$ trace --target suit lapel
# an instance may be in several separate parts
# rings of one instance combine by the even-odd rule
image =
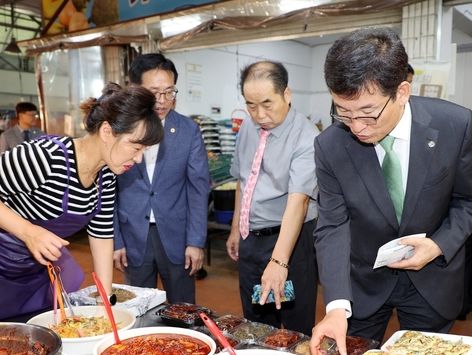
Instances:
[[[431,119],[430,114],[410,102],[412,113],[412,123],[410,141],[410,153],[407,185],[401,226],[403,230],[411,218],[418,202],[418,198],[430,169],[431,162],[433,158],[438,140],[439,131],[428,126]]]
[[[149,177],[147,172],[145,159],[143,158],[141,162],[137,164],[138,171],[139,171],[142,176],[144,181],[148,184],[150,184]]]
[[[176,141],[179,126],[176,118],[174,115],[174,111],[170,111],[169,115],[166,117],[164,129],[164,137],[159,146],[159,150],[153,177],[152,185],[154,185],[159,177],[166,163],[169,158],[168,152],[171,152]]]
[[[398,228],[398,222],[396,218],[395,211],[388,192],[385,185],[380,165],[373,145],[367,144],[361,144],[353,137],[352,141],[347,144],[346,148],[351,160],[364,183],[365,187],[378,208],[388,221],[394,228]]]

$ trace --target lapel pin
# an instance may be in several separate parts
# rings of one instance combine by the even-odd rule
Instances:
[[[175,133],[176,131],[176,130],[173,126],[170,130],[171,133]]]
[[[435,142],[433,141],[429,141],[428,144],[429,147],[431,148],[435,147]]]

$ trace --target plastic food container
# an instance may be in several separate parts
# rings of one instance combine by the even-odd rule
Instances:
[[[263,337],[258,340],[258,344],[262,345],[265,347],[280,350],[286,350],[292,347],[301,340],[305,338],[305,335],[301,333],[285,329],[276,329],[264,337]]]
[[[240,341],[245,342],[252,343],[274,331],[276,328],[266,324],[255,322],[247,322],[240,325],[230,331],[230,334]]]
[[[196,331],[201,332],[211,337],[215,342],[217,347],[216,351],[221,353],[224,349],[217,339],[214,337],[206,326],[200,326],[202,327],[198,327],[192,328]],[[231,335],[226,332],[223,333],[225,337],[233,348],[237,348],[240,346],[241,342],[237,339]]]
[[[177,303],[173,304],[169,304],[158,310],[156,314],[161,317],[162,321],[166,324],[172,326],[188,328],[203,325],[203,321],[201,319],[199,315],[200,312],[206,313],[207,315],[211,315],[211,310],[194,304],[184,303]]]
[[[306,340],[302,340],[295,345],[293,346],[292,350],[295,354],[302,355],[311,355],[311,352],[309,347],[310,343],[310,339],[304,339]]]
[[[379,346],[379,342],[375,340],[354,336],[346,336],[346,343],[347,351],[349,355],[361,355],[369,350],[377,348]],[[325,337],[321,344],[321,349],[328,355],[339,355],[338,349],[335,340]]]
[[[219,317],[215,320],[215,322],[220,330],[223,331],[229,331],[243,323],[248,322],[245,318],[237,316],[231,314],[227,314]]]

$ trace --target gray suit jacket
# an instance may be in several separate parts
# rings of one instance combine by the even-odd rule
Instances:
[[[152,208],[163,247],[168,257],[174,264],[183,264],[185,259],[185,247],[190,246],[204,248],[206,244],[207,230],[208,198],[210,187],[208,161],[203,139],[198,125],[189,118],[172,111],[166,118],[164,130],[164,138],[160,144],[153,180],[149,181],[144,160],[117,178],[118,190],[115,212],[115,249],[126,247],[128,262],[134,266],[142,266],[148,234],[150,213]]]
[[[23,132],[22,132],[17,124],[4,132],[0,136],[0,154],[10,149],[23,142],[24,140]],[[28,131],[30,131],[30,139],[34,139],[45,134],[43,131],[37,128],[32,128]]]
[[[317,137],[315,143],[315,153],[319,191],[319,216],[315,238],[315,242],[321,281],[324,287],[324,299],[326,303],[336,299],[352,300],[353,314],[356,318],[365,318],[377,311],[385,302],[395,286],[397,279],[394,271],[386,267],[372,270],[378,248],[386,242],[401,236],[424,232],[438,244],[444,254],[418,271],[407,271],[410,279],[419,292],[438,313],[449,319],[455,319],[462,305],[464,281],[464,243],[472,231],[472,111],[442,100],[417,97],[411,97],[412,120],[409,171],[402,219],[399,225],[396,219],[394,208],[385,185],[378,159],[373,145],[360,143],[343,124],[334,124]]]

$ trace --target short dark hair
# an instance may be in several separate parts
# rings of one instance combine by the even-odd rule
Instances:
[[[177,84],[178,75],[177,71],[173,62],[160,53],[151,53],[137,56],[132,62],[128,73],[130,82],[133,84],[142,85],[142,76],[146,71],[157,69],[172,72],[174,77],[174,84]]]
[[[117,135],[128,133],[132,133],[140,122],[144,120],[145,128],[145,135],[135,142],[146,146],[157,144],[163,138],[163,128],[160,120],[155,112],[154,108],[156,101],[155,96],[148,90],[139,86],[131,86],[124,88],[117,84],[113,83],[108,83],[102,91],[103,95],[98,99],[94,98],[90,98],[82,103],[80,107],[85,114],[84,122],[86,131],[90,133],[96,133],[105,121],[109,123],[114,134]]]
[[[326,59],[324,69],[326,84],[332,93],[349,98],[356,98],[365,90],[369,90],[372,85],[376,86],[386,95],[394,99],[399,85],[407,77],[408,56],[399,36],[391,28],[368,28],[355,31],[337,40],[329,50]]]
[[[36,105],[30,102],[20,102],[18,103],[17,103],[15,108],[17,117],[20,113],[22,113],[32,111],[38,111]]]
[[[244,85],[247,81],[254,80],[267,79],[272,81],[274,88],[275,92],[282,95],[287,87],[288,83],[288,73],[285,67],[280,62],[268,61],[260,61],[251,64],[242,69],[240,77],[240,86],[241,92],[244,97]]]
[[[407,73],[410,74],[415,75],[415,72],[413,67],[409,64],[408,63],[407,69]]]

